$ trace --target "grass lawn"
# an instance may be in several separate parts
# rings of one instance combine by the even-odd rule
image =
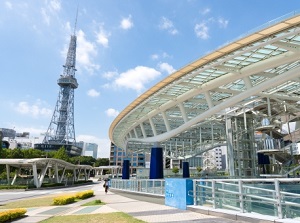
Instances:
[[[53,200],[54,198],[60,196],[56,194],[56,195],[45,196],[37,198],[29,198],[16,201],[7,203],[2,206],[0,204],[0,209],[7,209],[22,208],[39,207],[48,206],[52,206],[53,204]],[[75,193],[70,193],[71,196],[71,194],[73,195]],[[67,195],[69,194],[64,194]]]
[[[91,201],[87,203],[80,205],[83,206],[87,206],[100,205],[104,205],[105,203],[100,200],[95,200]]]
[[[20,200],[8,203],[2,206],[0,206],[0,209],[5,209],[22,208],[37,207],[48,206],[52,206],[53,204],[53,198],[57,196],[46,196],[48,197],[44,197],[28,199]]]
[[[64,223],[66,222],[71,223],[79,223],[77,222],[84,223],[100,223],[98,222],[105,223],[144,223],[144,221],[136,219],[131,216],[121,212],[116,212],[114,213],[93,214],[85,215],[76,215],[58,216],[52,217],[39,223]]]

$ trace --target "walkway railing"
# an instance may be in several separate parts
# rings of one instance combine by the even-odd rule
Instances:
[[[165,196],[165,180],[163,179],[157,179],[153,180],[147,179],[131,179],[127,180],[117,179],[112,179],[111,182],[111,188],[114,189],[125,191],[154,195],[161,196]]]
[[[283,178],[267,179],[258,178],[254,179],[193,179],[193,190],[188,191],[188,195],[193,197],[195,206],[202,206],[209,207],[213,209],[221,209],[234,210],[243,213],[261,214],[280,218],[289,218],[294,219],[300,217],[300,178]],[[111,188],[119,190],[152,195],[165,196],[165,180],[133,179],[129,180],[115,179],[111,179]]]
[[[194,200],[194,205],[209,206],[215,209],[224,209],[235,210],[240,212],[257,213],[265,215],[274,216],[280,218],[293,218],[300,217],[300,179],[279,178],[275,179],[240,179],[216,180],[212,179],[202,180],[194,180],[194,191],[189,191],[189,195],[193,196]]]

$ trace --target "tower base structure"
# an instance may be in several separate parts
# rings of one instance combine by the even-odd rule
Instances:
[[[37,143],[39,144],[34,144],[34,149],[38,149],[39,150],[48,152],[53,151],[57,151],[62,147],[64,147],[66,151],[69,156],[80,156],[82,152],[82,148],[77,146],[75,146],[71,144],[55,144],[41,143]]]

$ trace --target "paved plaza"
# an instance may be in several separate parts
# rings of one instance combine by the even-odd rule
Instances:
[[[33,208],[27,208],[27,217],[21,219],[13,222],[20,223],[35,223],[54,216],[73,215],[106,213],[119,212],[123,212],[146,222],[154,222],[158,223],[163,222],[191,222],[212,223],[257,222],[300,222],[300,221],[281,220],[251,215],[244,213],[239,216],[245,217],[245,221],[241,220],[236,220],[236,213],[225,211],[212,212],[214,210],[204,209],[199,209],[199,207],[191,207],[191,210],[182,210],[164,205],[164,198],[144,196],[145,195],[139,195],[129,194],[125,192],[110,191],[106,195],[101,184],[97,184],[92,188],[95,193],[94,197],[71,204],[63,206],[53,206]],[[83,204],[96,199],[98,199],[105,203],[105,205],[87,206],[80,206]],[[200,210],[203,213],[199,213]]]
[[[91,198],[65,206],[56,206],[33,208],[28,208],[27,213],[28,217],[15,221],[19,223],[34,223],[51,217],[52,216],[87,214],[109,213],[116,212],[123,212],[146,222],[197,222],[226,223],[237,222],[232,220],[198,213],[192,211],[182,210],[160,204],[137,200],[130,198],[111,192],[105,194],[101,187],[98,186],[100,190],[95,189],[95,197]],[[99,199],[107,204],[104,205],[94,206],[79,206],[82,204],[94,199]]]

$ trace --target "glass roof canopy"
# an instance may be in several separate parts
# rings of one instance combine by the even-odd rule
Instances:
[[[191,63],[172,74],[151,88],[126,107],[112,123],[109,132],[110,139],[118,147],[135,151],[144,151],[150,148],[156,142],[171,147],[179,142],[189,146],[188,150],[193,150],[193,146],[202,140],[214,140],[224,144],[225,127],[224,121],[227,116],[242,116],[246,114],[255,114],[257,119],[264,117],[279,116],[288,113],[293,116],[300,111],[300,14],[287,16],[279,21],[274,21],[263,28],[231,43]]]

